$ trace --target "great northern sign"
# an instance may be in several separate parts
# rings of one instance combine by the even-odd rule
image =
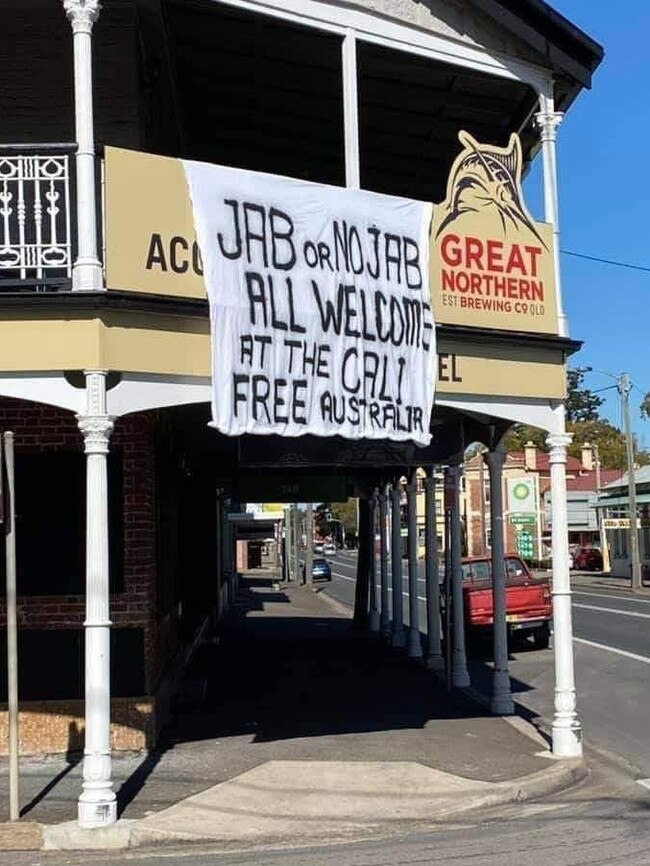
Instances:
[[[430,255],[430,280],[434,317],[437,322],[526,332],[557,333],[557,314],[552,225],[534,221],[526,209],[521,188],[522,157],[520,139],[513,133],[506,148],[480,144],[465,131],[458,134],[463,148],[451,167],[445,202],[434,206]]]
[[[514,134],[506,149],[477,142],[466,132],[459,133],[462,148],[450,170],[445,202],[434,205],[429,250],[431,299],[435,322],[537,333],[557,334],[557,314],[552,225],[534,221],[526,209],[521,188],[521,144]],[[191,202],[182,163],[178,160],[106,147],[106,251],[107,287],[182,297],[205,297],[203,263],[195,233]]]

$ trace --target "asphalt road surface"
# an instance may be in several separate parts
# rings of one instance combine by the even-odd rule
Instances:
[[[584,731],[586,743],[625,758],[642,778],[650,778],[650,596],[637,597],[623,591],[586,587],[574,588],[573,601],[575,662],[578,708]],[[515,699],[534,713],[550,721],[553,714],[553,650],[536,651],[531,648],[517,649],[511,655],[510,668]],[[324,590],[344,604],[353,607],[357,552],[342,551],[330,559],[333,575],[332,584]],[[491,686],[490,647],[488,643],[484,649],[473,653],[468,661],[473,686],[489,695]],[[420,630],[426,631],[425,586],[422,563],[420,563],[418,594],[420,601]],[[404,616],[408,622],[407,588],[407,566],[404,560]]]

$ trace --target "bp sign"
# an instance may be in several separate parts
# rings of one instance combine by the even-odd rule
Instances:
[[[507,490],[508,488],[508,510],[510,515],[531,514],[535,514],[537,510],[536,486],[534,477],[522,477],[508,479]]]

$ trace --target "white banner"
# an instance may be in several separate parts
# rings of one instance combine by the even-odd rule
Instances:
[[[184,160],[211,311],[214,427],[227,435],[254,434],[341,436],[351,439],[367,438],[430,443],[429,423],[434,394],[435,331],[430,307],[428,241],[432,207],[426,203]]]

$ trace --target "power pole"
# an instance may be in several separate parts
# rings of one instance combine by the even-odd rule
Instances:
[[[313,588],[313,546],[314,542],[313,523],[313,503],[307,503],[307,509],[305,519],[306,528],[305,529],[306,538],[305,553],[305,581],[307,585]]]
[[[637,521],[636,489],[634,463],[634,447],[631,426],[629,406],[629,396],[632,386],[628,373],[621,373],[617,380],[617,388],[620,393],[626,442],[628,477],[628,488],[630,531],[630,547],[632,571],[631,576],[631,589],[637,590],[642,588],[642,573],[639,552]]]
[[[479,468],[479,487],[480,509],[481,544],[479,552],[481,556],[487,554],[486,533],[486,508],[485,485],[485,464],[483,451],[478,452]]]
[[[606,532],[604,525],[603,509],[598,507],[598,501],[600,497],[601,487],[601,466],[598,443],[594,443],[592,446],[595,452],[596,462],[596,484],[597,506],[596,510],[603,565],[603,572],[608,573],[611,571],[611,567],[608,542]]]

